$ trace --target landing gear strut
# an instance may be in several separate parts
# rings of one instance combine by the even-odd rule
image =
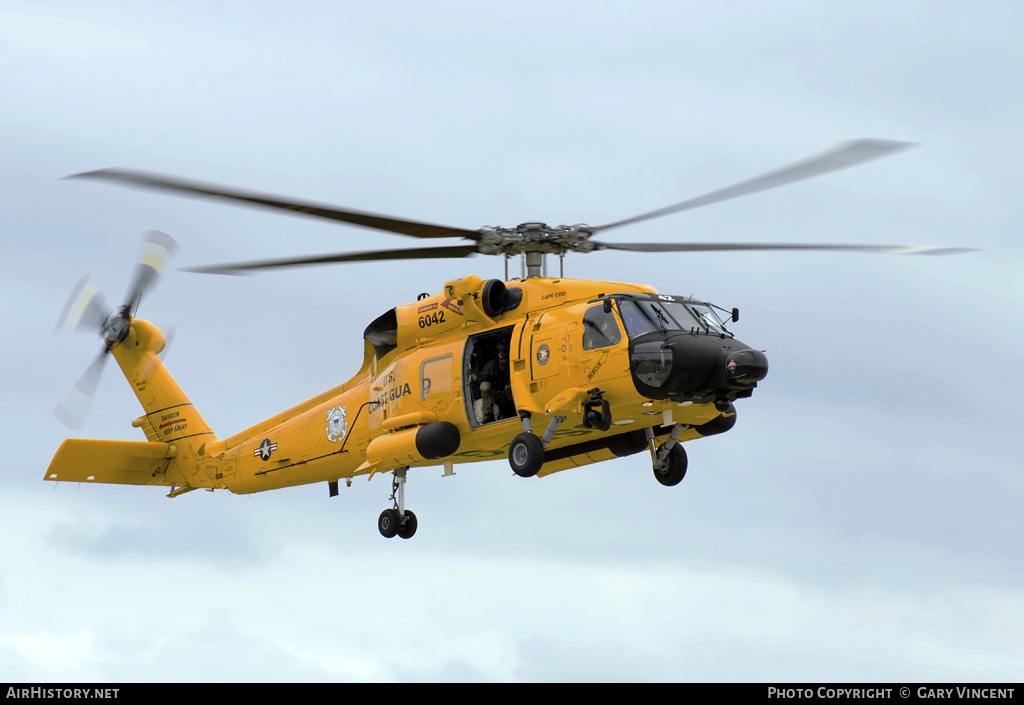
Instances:
[[[413,511],[404,509],[404,487],[406,480],[407,467],[393,470],[394,475],[391,498],[394,503],[394,508],[383,510],[378,519],[378,528],[382,536],[386,538],[392,538],[396,535],[404,539],[410,538],[415,534],[417,527],[417,520]]]

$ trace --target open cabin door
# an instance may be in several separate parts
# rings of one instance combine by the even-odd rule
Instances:
[[[462,374],[463,394],[466,412],[470,425],[474,429],[489,424],[517,419],[516,406],[511,391],[512,351],[514,326],[470,336],[467,340],[463,357]]]

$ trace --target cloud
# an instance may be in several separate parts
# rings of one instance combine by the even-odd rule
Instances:
[[[75,680],[84,676],[86,680],[90,680],[87,674],[108,660],[96,649],[96,635],[89,631],[81,631],[65,634],[43,631],[37,631],[30,633],[0,633],[0,649],[8,651],[8,658],[1,659],[9,665],[0,671],[6,671],[5,678],[23,682],[35,680],[28,673],[18,672],[19,661],[30,670],[43,675],[47,679],[57,677],[68,680]]]

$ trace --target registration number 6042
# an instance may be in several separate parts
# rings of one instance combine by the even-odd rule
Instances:
[[[424,328],[433,325],[443,323],[445,319],[443,311],[438,311],[434,313],[425,315],[419,317],[418,322],[420,328]]]

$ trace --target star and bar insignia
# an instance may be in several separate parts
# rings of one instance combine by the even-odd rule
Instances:
[[[264,439],[260,445],[254,451],[254,456],[258,456],[264,461],[269,460],[273,451],[277,450],[278,447],[276,443],[272,443],[269,439]]]

